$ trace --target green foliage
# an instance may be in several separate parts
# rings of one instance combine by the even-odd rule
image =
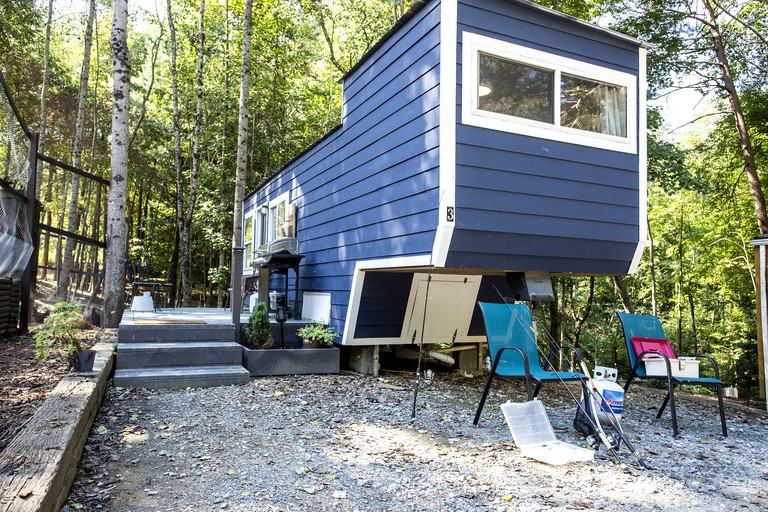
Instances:
[[[225,266],[220,266],[218,267],[210,268],[208,272],[208,279],[213,283],[217,285],[222,287],[227,285],[229,276],[229,268]]]
[[[82,320],[79,306],[66,302],[60,302],[54,305],[54,310],[45,318],[44,322],[37,330],[33,337],[36,344],[36,350],[35,357],[40,360],[48,360],[54,355],[62,354],[68,356],[83,349],[77,335],[82,324]]]
[[[266,349],[271,347],[274,341],[271,330],[266,303],[260,301],[251,314],[248,322],[243,328],[244,342],[247,347],[251,349]]]
[[[338,336],[330,327],[318,322],[313,324],[307,325],[297,330],[297,335],[305,341],[316,341],[325,346],[331,346],[333,342]]]

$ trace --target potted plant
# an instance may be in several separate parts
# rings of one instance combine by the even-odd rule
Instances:
[[[297,334],[303,341],[303,346],[306,348],[317,348],[323,346],[332,346],[334,339],[339,336],[330,327],[318,322],[316,323],[307,325],[297,330]]]
[[[272,347],[274,342],[271,329],[266,302],[259,302],[250,315],[248,323],[243,326],[243,341],[246,347],[250,349],[266,349]]]
[[[69,369],[74,368],[75,371],[91,371],[93,367],[95,352],[89,349],[83,349],[81,342],[77,334],[84,324],[78,306],[67,302],[59,302],[54,307],[53,311],[49,314],[33,336],[36,344],[36,359],[45,360],[56,354],[66,354]]]

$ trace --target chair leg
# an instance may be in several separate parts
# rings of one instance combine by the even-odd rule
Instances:
[[[532,396],[532,398],[529,394],[529,401],[533,398],[537,397],[538,394],[542,386],[542,382],[540,380],[537,384]]]
[[[674,383],[672,383],[671,379],[668,379],[668,395],[666,400],[665,398],[665,403],[668,399],[669,402],[672,421],[673,433],[673,437],[679,437],[678,429],[678,425],[676,413],[676,405],[674,395]]]
[[[493,379],[495,369],[490,372],[487,381],[477,409],[476,414],[474,418],[473,425],[477,427],[479,420],[482,411]]]
[[[668,393],[662,403],[657,414],[656,419],[660,419],[669,401],[670,396],[669,393]]]
[[[723,395],[723,386],[717,386],[718,401],[720,417],[723,436],[726,437],[728,436],[728,432],[726,422],[724,410]]]

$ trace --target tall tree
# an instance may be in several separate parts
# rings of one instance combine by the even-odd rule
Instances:
[[[125,260],[128,233],[126,219],[128,164],[129,121],[130,79],[131,70],[129,49],[127,42],[127,0],[113,0],[113,19],[110,43],[114,67],[111,142],[111,174],[108,206],[107,241],[107,249],[105,267],[103,327],[114,327],[119,325],[124,305],[125,283]]]
[[[248,125],[248,98],[250,89],[251,73],[251,48],[252,26],[252,0],[245,0],[242,43],[242,58],[240,88],[237,146],[235,186],[233,220],[232,247],[237,247],[242,243],[243,227],[243,203],[245,191],[247,157]]]
[[[181,126],[179,106],[178,68],[177,63],[178,48],[176,34],[176,28],[172,8],[172,0],[167,0],[167,10],[171,51],[171,60],[170,64],[172,96],[172,118],[174,147],[173,145],[174,164],[176,179],[176,193],[175,198],[176,218],[175,227],[176,231],[173,257],[175,262],[178,258],[178,250],[183,228],[184,208],[184,190],[183,167],[181,148]],[[189,286],[188,277],[184,277],[184,268],[182,268],[182,291],[185,283]],[[174,285],[176,282],[176,266],[172,270]]]
[[[88,88],[90,67],[93,27],[95,16],[95,0],[89,0],[88,16],[85,31],[83,59],[78,97],[78,103],[76,116],[75,135],[72,148],[73,164],[74,168],[80,168],[82,163],[83,139],[85,120],[86,101]],[[56,299],[60,301],[67,300],[73,262],[73,253],[75,242],[72,237],[67,237],[57,286]],[[72,173],[71,181],[67,228],[70,233],[75,233],[78,229],[78,207],[80,191],[80,178],[78,174]]]
[[[654,92],[685,80],[692,80],[691,87],[704,94],[713,94],[726,99],[735,122],[735,133],[740,147],[743,167],[753,202],[758,229],[761,234],[768,233],[768,215],[748,126],[745,119],[731,57],[740,53],[752,55],[765,55],[768,51],[768,42],[759,30],[752,30],[751,20],[742,14],[750,14],[749,4],[754,2],[733,0],[717,3],[707,0],[620,0],[614,3],[613,12],[620,28],[658,45],[649,57],[650,68],[649,77]],[[723,31],[723,23],[746,28],[756,41],[758,52],[744,52],[740,38],[727,38],[740,33],[733,30]],[[748,74],[756,63],[743,60],[740,65],[743,74]]]
[[[709,32],[713,48],[720,71],[721,87],[725,90],[735,124],[744,163],[744,169],[755,206],[755,212],[760,233],[764,234],[768,233],[768,215],[766,211],[766,205],[750,135],[746,122],[739,92],[736,87],[718,18],[718,14],[710,0],[701,0],[705,16],[701,22]],[[768,51],[768,46],[764,49]]]
[[[45,34],[43,83],[41,92],[40,109],[41,113],[40,132],[38,150],[41,154],[45,154],[45,148],[47,133],[47,126],[48,104],[47,102],[50,79],[50,48],[54,0],[49,0]],[[43,249],[40,251],[42,259],[40,265],[42,268],[40,272],[40,277],[43,278],[47,276],[48,254],[50,239],[48,231],[43,234]],[[51,204],[50,199],[53,181],[52,177],[48,180],[46,200],[43,204],[48,217],[46,224],[50,226],[51,212]],[[44,164],[45,163],[39,160],[37,169],[36,186],[37,188],[35,197],[41,198]]]
[[[200,143],[202,119],[203,79],[205,48],[205,31],[204,27],[205,13],[205,0],[200,0],[198,40],[198,59],[196,81],[196,104],[193,143],[192,167],[190,175],[189,196],[186,213],[181,219],[180,239],[181,261],[182,295],[182,307],[191,307],[192,283],[191,254],[191,239],[192,225],[197,197],[198,176],[200,164]]]

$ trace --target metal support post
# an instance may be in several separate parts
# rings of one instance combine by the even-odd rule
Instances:
[[[242,291],[243,263],[244,247],[233,247],[231,268],[232,268],[231,282],[232,290],[231,302],[232,310],[232,322],[235,328],[235,341],[239,343],[241,341],[240,322],[242,307]]]

